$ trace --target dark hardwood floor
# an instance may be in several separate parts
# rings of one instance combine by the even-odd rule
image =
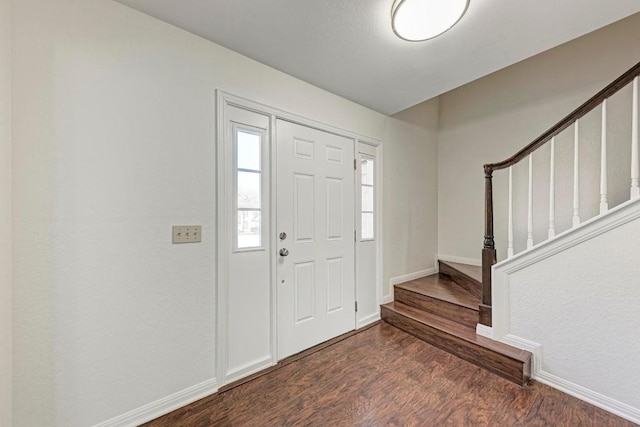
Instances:
[[[632,426],[635,425],[582,401],[535,382],[526,387],[521,387],[449,354],[387,324],[380,324],[311,355],[225,392],[208,397],[146,424],[150,427],[181,426],[440,426]]]

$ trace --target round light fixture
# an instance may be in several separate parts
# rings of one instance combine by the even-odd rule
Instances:
[[[395,0],[392,7],[392,29],[397,36],[408,41],[424,41],[435,37],[445,32],[454,26],[461,18],[468,8],[469,0]]]

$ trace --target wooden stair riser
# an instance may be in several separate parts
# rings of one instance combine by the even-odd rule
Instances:
[[[475,328],[478,322],[478,311],[452,303],[397,287],[394,288],[394,300],[419,309],[429,312],[471,328]]]
[[[480,299],[482,298],[482,284],[474,279],[467,276],[444,262],[439,261],[439,273],[443,275],[447,276],[453,281],[473,295]]]
[[[421,322],[382,306],[381,314],[384,321],[426,342],[442,349],[450,353],[519,385],[524,385],[530,380],[530,359],[526,361],[517,360],[470,342],[432,326]]]

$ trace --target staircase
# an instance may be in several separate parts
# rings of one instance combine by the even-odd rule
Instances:
[[[381,306],[381,314],[384,321],[439,348],[520,385],[524,385],[529,381],[531,365],[531,353],[475,334],[475,329],[478,322],[482,288],[480,267],[443,261],[439,261],[439,269],[440,273],[404,283],[394,286],[394,301]]]

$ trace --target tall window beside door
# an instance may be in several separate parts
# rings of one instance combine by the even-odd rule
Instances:
[[[374,158],[361,154],[361,169],[361,240],[373,240],[375,237],[375,206],[374,199],[375,191]]]
[[[262,247],[262,132],[254,130],[236,127],[234,131],[235,146],[236,186],[237,235],[236,244],[236,249],[249,249]]]

